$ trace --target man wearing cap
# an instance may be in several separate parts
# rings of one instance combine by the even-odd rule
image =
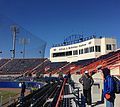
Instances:
[[[83,93],[86,100],[87,105],[90,107],[91,107],[91,101],[92,103],[91,98],[91,86],[93,85],[94,81],[92,77],[90,76],[88,71],[85,71],[85,72],[79,80],[79,81],[83,86]]]

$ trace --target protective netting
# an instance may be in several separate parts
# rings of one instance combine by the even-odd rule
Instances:
[[[19,25],[15,23],[9,18],[5,16],[1,15],[0,16],[0,57],[3,58],[12,58],[10,57],[15,58],[43,58],[45,53],[46,42],[42,40],[38,37],[34,35],[30,32]]]

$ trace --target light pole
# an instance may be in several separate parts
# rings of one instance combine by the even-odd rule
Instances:
[[[18,32],[19,34],[19,29],[16,25],[12,25],[11,28],[13,39],[13,46],[11,52],[12,50],[12,57],[14,60],[15,56],[16,44],[16,36]]]
[[[0,49],[0,54],[2,55],[2,51]],[[2,58],[2,56],[0,57]]]
[[[20,44],[24,45],[23,46],[23,51],[20,52],[23,54],[23,60],[25,58],[26,48],[27,43],[28,44],[30,40],[26,38],[22,38],[20,41]]]

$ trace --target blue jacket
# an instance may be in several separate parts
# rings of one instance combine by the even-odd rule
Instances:
[[[111,97],[115,98],[114,87],[114,82],[113,78],[109,75],[107,75],[104,81],[104,91],[103,89],[104,93],[104,97],[106,93],[107,94],[110,94],[111,96]]]

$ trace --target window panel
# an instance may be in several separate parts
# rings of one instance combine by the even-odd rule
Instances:
[[[73,55],[78,55],[78,50],[74,50],[73,53]]]
[[[72,51],[67,51],[66,54],[66,56],[68,56],[72,55]]]
[[[84,53],[88,53],[89,52],[89,48],[85,48],[84,51]]]
[[[101,47],[99,46],[95,46],[95,51],[97,52],[101,52]]]
[[[79,54],[83,54],[83,49],[80,49],[79,52]]]
[[[106,44],[106,50],[112,50],[111,44]]]
[[[90,52],[94,52],[94,47],[90,47]]]

